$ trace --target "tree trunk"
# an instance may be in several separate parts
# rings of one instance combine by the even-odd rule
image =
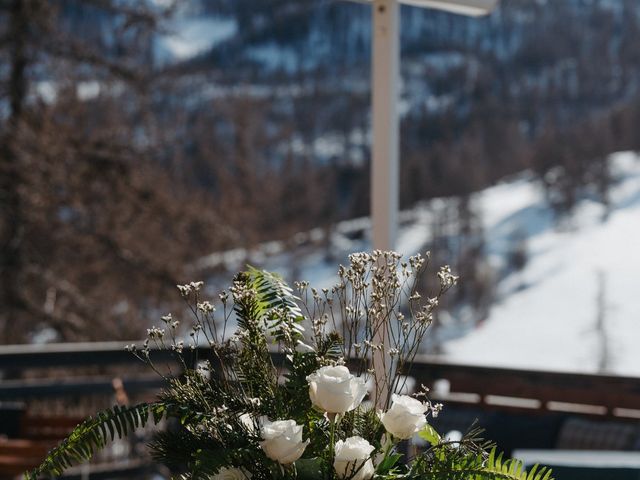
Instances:
[[[13,0],[9,8],[10,25],[9,29],[10,59],[10,74],[8,92],[10,109],[5,131],[0,138],[0,201],[3,219],[0,234],[0,273],[2,280],[0,291],[0,303],[2,307],[1,332],[3,341],[11,342],[11,327],[16,323],[22,304],[20,292],[20,275],[23,263],[22,247],[23,227],[21,192],[22,176],[17,142],[21,126],[27,89],[26,69],[28,64],[27,51],[28,19],[27,2],[20,0]]]

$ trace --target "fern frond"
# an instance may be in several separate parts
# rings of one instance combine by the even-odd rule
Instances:
[[[209,439],[204,435],[194,434],[184,429],[171,432],[161,432],[150,445],[153,458],[167,466],[174,471],[186,471],[190,480],[202,479],[208,480],[223,467],[232,465],[239,466],[251,466],[254,470],[258,469],[264,458],[255,454],[255,449],[248,448],[246,442],[244,446],[224,447]]]
[[[234,287],[243,294],[234,295],[234,309],[239,329],[243,334],[240,339],[241,348],[234,352],[232,367],[232,372],[242,388],[245,395],[254,398],[259,398],[264,401],[274,398],[275,391],[277,384],[277,374],[270,355],[264,332],[264,320],[265,312],[264,301],[256,290],[255,281],[250,272],[241,272],[234,277]]]
[[[184,428],[168,428],[167,430],[156,433],[149,445],[151,456],[154,460],[166,466],[172,471],[179,471],[184,470],[191,460],[193,451],[197,440],[191,432]]]
[[[293,291],[287,284],[282,277],[275,273],[257,269],[249,266],[247,271],[248,283],[257,293],[259,316],[267,322],[267,333],[277,341],[294,341],[302,336],[304,329],[301,324],[305,318],[298,304],[299,298],[294,295]]]
[[[277,380],[277,372],[268,349],[267,338],[286,344],[289,350],[294,350],[297,341],[301,339],[304,329],[301,324],[304,318],[293,291],[279,275],[248,266],[248,270],[235,275],[234,284],[241,286],[240,290],[252,293],[236,299],[234,307],[239,328],[243,333],[241,340],[242,348],[237,351],[233,359],[232,367],[235,378],[241,386],[245,396],[262,399],[264,413],[276,414],[282,410],[282,402],[278,395]]]
[[[498,454],[494,448],[487,457],[483,455],[455,456],[447,455],[436,457],[433,462],[425,462],[420,472],[435,480],[553,480],[551,470],[545,467],[534,466],[531,470],[526,471],[522,462],[516,459],[504,459],[502,453]]]
[[[61,444],[50,451],[41,465],[32,471],[25,473],[24,478],[28,480],[36,480],[43,475],[61,476],[63,471],[74,464],[91,459],[95,452],[103,448],[108,442],[117,438],[123,438],[136,429],[145,426],[150,418],[156,423],[166,415],[165,405],[161,403],[144,403],[131,407],[121,407],[117,406],[103,411],[79,424]]]

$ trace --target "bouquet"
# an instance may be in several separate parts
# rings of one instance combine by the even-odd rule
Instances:
[[[228,480],[297,479],[303,480],[486,479],[550,480],[551,470],[535,467],[526,473],[520,461],[503,459],[492,444],[481,439],[476,429],[455,440],[445,439],[428,423],[443,407],[429,401],[426,387],[408,396],[405,384],[416,354],[428,330],[441,297],[458,281],[447,266],[438,269],[436,286],[430,297],[419,294],[417,286],[430,257],[417,255],[405,261],[395,251],[351,254],[348,266],[339,266],[337,284],[329,289],[316,290],[304,282],[295,283],[295,292],[278,275],[253,268],[236,275],[228,292],[222,292],[214,303],[203,298],[203,282],[177,286],[192,313],[193,323],[184,334],[180,322],[170,314],[162,317],[163,325],[149,329],[143,345],[126,347],[166,379],[167,385],[154,402],[110,409],[84,421],[26,478],[35,479],[44,474],[58,475],[73,463],[87,460],[114,437],[123,437],[151,421],[168,420],[149,445],[153,457],[170,469],[175,478]],[[169,349],[182,363],[181,375],[166,375],[152,359],[156,349]],[[403,457],[402,443],[416,436],[421,437],[427,446],[412,458]]]

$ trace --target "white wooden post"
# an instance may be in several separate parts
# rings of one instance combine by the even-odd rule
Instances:
[[[400,8],[398,0],[374,0],[372,15],[372,34],[373,38],[372,57],[372,138],[371,193],[372,242],[374,249],[385,250],[394,250],[396,240],[399,193],[399,121],[397,107],[399,92],[399,59],[400,55],[399,38],[399,22]],[[377,409],[384,409],[390,386],[385,383],[387,370],[391,368],[388,352],[389,348],[386,325],[376,331],[373,340],[374,344],[383,344],[386,348],[373,350],[374,373],[376,387]]]
[[[394,250],[396,242],[399,201],[399,118],[397,109],[400,75],[399,65],[400,57],[400,0],[355,0],[373,2],[372,19],[372,124],[371,203],[372,239],[373,249],[384,250]],[[468,15],[484,15],[494,8],[498,0],[401,0],[403,3],[423,7],[428,7]],[[387,349],[374,351],[375,377],[376,385],[382,385],[377,394],[377,408],[384,408],[390,386],[383,384],[385,377],[385,367],[390,369],[388,354],[388,345],[385,328],[376,332],[373,340],[374,344],[384,344]]]
[[[373,38],[372,57],[372,131],[371,198],[372,239],[373,249],[392,250],[395,246],[397,227],[399,168],[399,122],[397,108],[397,102],[399,94],[399,5],[398,0],[374,0],[372,15],[372,34]]]

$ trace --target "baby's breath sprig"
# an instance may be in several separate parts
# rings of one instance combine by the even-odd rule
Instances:
[[[373,371],[385,372],[384,378],[374,378],[376,396],[387,395],[386,404],[388,405],[391,393],[404,387],[410,367],[434,318],[434,313],[443,295],[456,284],[458,277],[453,274],[449,266],[441,266],[437,272],[438,288],[434,294],[428,295],[418,292],[418,281],[429,265],[430,254],[410,256],[406,261],[398,252],[376,250],[371,253],[360,252],[349,255],[349,263],[338,267],[338,281],[330,288],[315,289],[307,281],[295,282],[295,288],[302,301],[300,314],[311,327],[306,334],[297,317],[295,321],[291,316],[291,311],[278,304],[260,316],[244,315],[244,323],[238,327],[230,339],[227,335],[227,324],[233,312],[255,303],[259,294],[249,272],[236,276],[229,290],[221,292],[217,297],[222,305],[222,320],[218,320],[215,306],[211,301],[201,298],[205,283],[199,281],[176,286],[193,316],[193,322],[184,339],[180,336],[180,322],[170,314],[162,317],[163,327],[150,327],[145,345],[133,352],[149,363],[150,345],[172,351],[182,360],[186,349],[196,351],[193,361],[197,362],[197,352],[201,346],[209,346],[217,357],[221,351],[236,350],[246,344],[248,332],[269,332],[273,325],[277,325],[276,341],[281,351],[289,355],[302,352],[321,351],[332,331],[341,337],[340,354],[322,355],[321,364],[336,364],[347,359],[355,360],[358,374],[371,377]]]
[[[410,256],[406,262],[398,252],[377,250],[371,253],[361,252],[350,255],[348,266],[340,265],[338,271],[338,282],[332,288],[319,291],[311,287],[305,282],[298,282],[296,286],[303,297],[308,315],[312,319],[313,333],[317,343],[321,342],[329,328],[340,333],[344,341],[343,358],[356,358],[360,367],[359,374],[367,376],[374,370],[387,372],[384,379],[377,378],[375,388],[377,394],[385,393],[389,396],[395,389],[402,388],[408,376],[398,374],[410,366],[421,345],[428,328],[432,324],[434,312],[442,295],[456,284],[457,278],[448,266],[441,267],[437,273],[439,287],[435,295],[424,298],[417,290],[419,277],[429,264],[430,254]],[[376,368],[375,361],[383,363],[382,368]],[[375,341],[374,338],[384,338],[383,342]]]

